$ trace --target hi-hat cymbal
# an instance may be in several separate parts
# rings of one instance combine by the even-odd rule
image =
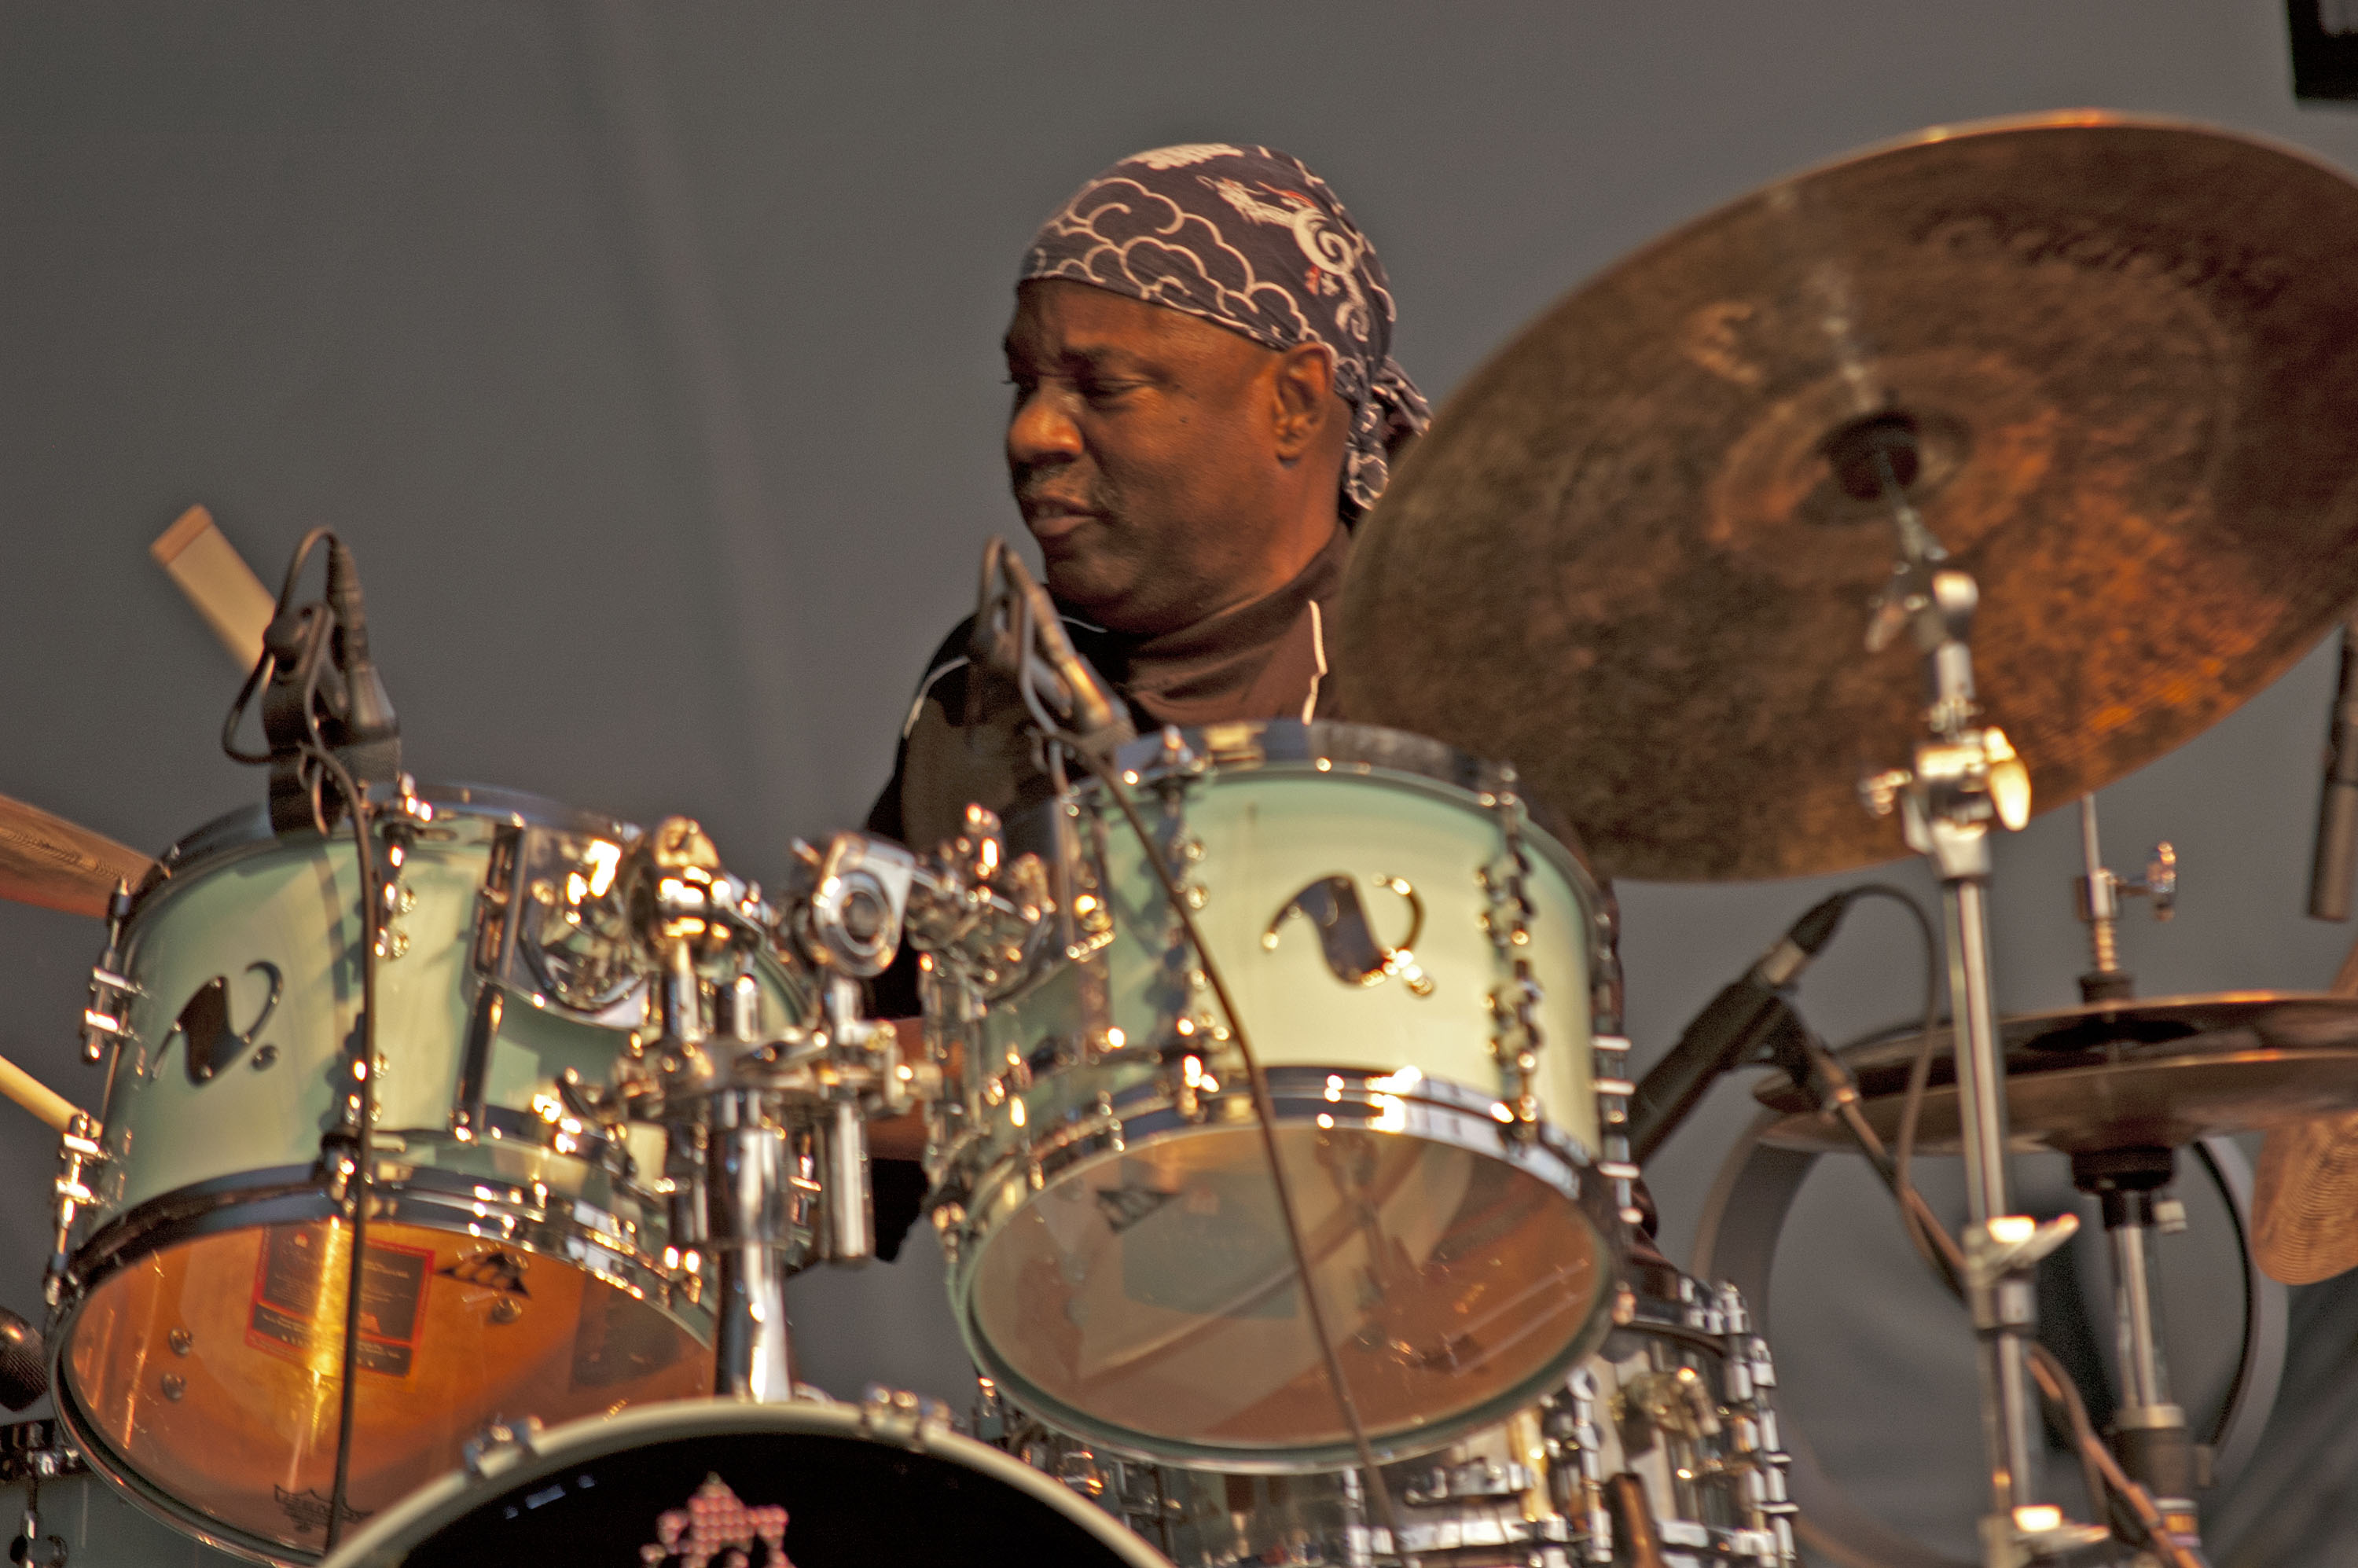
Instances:
[[[119,881],[137,888],[153,861],[125,846],[20,801],[0,795],[0,898],[76,914],[102,917]]]
[[[1703,218],[1609,269],[1540,318],[1465,384],[1359,529],[1339,622],[1350,713],[1518,763],[1529,791],[1570,816],[1606,871],[1644,879],[1736,879],[1832,871],[1903,854],[1897,826],[1867,816],[1855,795],[1861,770],[1904,764],[1920,730],[1921,675],[1910,646],[1864,652],[1868,602],[1889,578],[1897,539],[1885,505],[1848,494],[1823,456],[1828,438],[1883,411],[1912,420],[1920,456],[1909,492],[1931,531],[1982,586],[1973,643],[1983,702],[2029,762],[2038,804],[2061,806],[2200,734],[2294,663],[2358,595],[2358,184],[2298,151],[2188,124],[2082,114],[1937,131],[1787,180]]]
[[[2330,1113],[2358,1110],[2358,998],[2314,993],[2247,992],[2105,1003],[2006,1019],[2003,1024],[2010,1137],[2017,1150],[2069,1152],[2140,1147],[2179,1147],[2203,1138],[2283,1127]],[[1857,1078],[1863,1113],[1887,1144],[1896,1139],[1907,1078],[1921,1035],[1910,1027],[1839,1053]],[[1788,1146],[1829,1149],[1852,1147],[1846,1128],[1819,1115],[1808,1097],[1779,1076],[1755,1087],[1763,1105],[1793,1113],[1765,1134],[1767,1141]],[[1935,1056],[1920,1115],[1917,1147],[1929,1154],[1957,1152],[1959,1108],[1952,1057],[1943,1050]]]

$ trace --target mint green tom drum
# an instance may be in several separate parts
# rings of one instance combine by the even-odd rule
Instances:
[[[1276,1103],[1277,1141],[1351,1394],[1379,1457],[1434,1449],[1533,1403],[1597,1346],[1617,1281],[1617,1206],[1595,1162],[1595,1015],[1614,989],[1610,905],[1566,841],[1531,821],[1506,773],[1417,737],[1357,726],[1267,722],[1167,732],[1126,750],[1120,762],[1229,987]],[[1280,1218],[1237,1039],[1119,806],[1094,788],[1010,826],[1010,849],[1054,855],[1060,813],[1084,873],[1072,903],[1084,956],[986,1003],[963,1025],[936,1005],[938,1033],[963,1044],[963,1097],[938,1113],[935,1217],[951,1257],[950,1292],[972,1354],[1011,1398],[1049,1422],[1133,1456],[1238,1471],[1305,1471],[1349,1463],[1354,1445],[1326,1379]]]
[[[380,961],[374,1185],[364,1260],[351,1519],[362,1519],[460,1462],[462,1445],[495,1417],[562,1420],[710,1390],[710,1331],[695,1258],[669,1238],[660,1131],[610,1137],[579,1118],[559,1092],[565,1072],[602,1084],[645,1014],[644,987],[582,918],[603,896],[634,828],[529,797],[475,788],[432,789],[381,821],[395,867]],[[352,1238],[319,1163],[353,1082],[362,982],[356,850],[349,834],[275,836],[259,810],[223,818],[168,852],[128,919],[122,971],[135,987],[103,1113],[103,1162],[75,1241],[53,1340],[58,1410],[91,1465],[198,1539],[269,1561],[305,1561],[322,1549],[338,1425],[342,1324]],[[773,1027],[791,1018],[790,990],[773,976],[763,1004]]]

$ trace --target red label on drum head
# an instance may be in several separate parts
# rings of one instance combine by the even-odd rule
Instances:
[[[255,1273],[247,1338],[251,1346],[305,1359],[316,1346],[334,1344],[342,1323],[320,1321],[330,1232],[323,1226],[297,1225],[269,1227],[265,1236]],[[404,1378],[411,1369],[421,1324],[426,1285],[433,1257],[430,1250],[371,1244],[366,1248],[361,1292],[360,1336],[354,1361],[362,1370]]]

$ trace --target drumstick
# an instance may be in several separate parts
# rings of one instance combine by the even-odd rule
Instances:
[[[0,1095],[13,1101],[59,1133],[63,1133],[76,1118],[83,1114],[79,1108],[5,1056],[0,1056]]]
[[[243,670],[251,670],[260,660],[264,633],[276,611],[275,598],[218,528],[207,508],[200,504],[189,508],[150,545],[150,555],[163,567]]]

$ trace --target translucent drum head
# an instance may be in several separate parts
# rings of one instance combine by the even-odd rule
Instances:
[[[337,1442],[350,1232],[340,1221],[233,1229],[162,1248],[114,1271],[84,1297],[64,1346],[59,1390],[93,1464],[173,1514],[217,1542],[277,1558],[317,1552],[324,1543]],[[345,1519],[347,1530],[459,1463],[464,1444],[497,1418],[525,1411],[552,1421],[599,1413],[630,1403],[689,1397],[710,1387],[711,1352],[659,1309],[574,1267],[443,1231],[381,1221],[369,1226],[362,1308],[355,1443]]]
[[[1249,1124],[1195,1128],[1065,1172],[996,1227],[975,1261],[968,1292],[969,1336],[1014,1400],[1114,1449],[1181,1462],[1217,1460],[1232,1468],[1309,1469],[1348,1462],[1354,1449],[1307,1313],[1257,1129]],[[1414,1454],[1531,1402],[1601,1339],[1615,1272],[1595,1210],[1567,1197],[1541,1157],[1518,1162],[1429,1139],[1348,1127],[1321,1128],[1306,1117],[1277,1133],[1312,1271],[1357,1413],[1380,1454]]]

